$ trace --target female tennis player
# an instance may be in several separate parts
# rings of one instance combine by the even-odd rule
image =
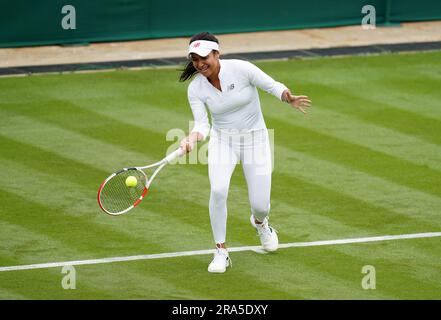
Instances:
[[[214,35],[204,32],[191,37],[188,51],[189,61],[180,77],[180,81],[185,81],[195,76],[188,88],[188,98],[195,124],[189,135],[181,141],[181,147],[186,152],[190,152],[198,141],[204,140],[210,135],[208,150],[208,167],[211,190],[209,204],[209,213],[216,249],[213,260],[208,267],[209,272],[223,273],[231,263],[226,246],[227,198],[231,176],[237,163],[241,163],[247,184],[251,211],[250,222],[257,230],[263,249],[267,251],[275,251],[278,247],[278,237],[275,231],[268,223],[268,216],[270,208],[271,174],[272,169],[271,154],[267,129],[262,114],[257,87],[265,91],[305,113],[305,108],[310,106],[311,102],[307,96],[296,96],[283,84],[274,80],[253,64],[242,60],[228,60],[219,58],[219,41]],[[209,122],[207,108],[211,116],[211,128]]]

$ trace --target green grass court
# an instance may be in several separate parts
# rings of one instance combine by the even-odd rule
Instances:
[[[171,165],[156,178],[147,200],[128,215],[113,218],[101,212],[96,201],[97,188],[104,178],[121,167],[147,164],[161,159],[173,141],[166,141],[166,133],[175,127],[188,131],[188,122],[192,117],[186,95],[187,84],[177,82],[178,72],[174,68],[4,78],[0,81],[0,267],[40,263],[207,249],[213,248],[208,212],[209,184],[206,165]],[[441,52],[263,62],[255,63],[277,80],[283,82],[296,93],[309,95],[314,103],[307,117],[265,93],[260,94],[267,127],[275,130],[275,169],[273,177],[271,223],[279,232],[280,243],[312,241],[441,231]],[[61,268],[0,272],[0,299],[441,299],[441,238],[426,238],[383,242],[282,249],[274,254],[263,255],[253,252],[232,252],[233,267],[223,275],[209,274],[207,268],[211,255],[76,266],[76,290],[63,290]],[[246,187],[241,168],[237,166],[230,189],[227,241],[230,247],[258,245],[259,239],[249,223],[249,207]],[[373,265],[376,270],[376,290],[364,290],[361,285],[363,265]]]

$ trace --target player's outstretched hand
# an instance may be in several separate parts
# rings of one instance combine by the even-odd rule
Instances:
[[[291,94],[289,104],[295,108],[296,108],[302,112],[302,113],[306,114],[305,108],[309,108],[311,105],[311,101],[308,96],[304,96],[302,95],[298,96],[292,95]]]
[[[309,97],[304,95],[300,95],[298,96],[290,94],[292,93],[288,90],[283,91],[282,100],[288,103],[293,107],[305,114],[307,113],[304,109],[311,107],[311,103],[312,103]]]

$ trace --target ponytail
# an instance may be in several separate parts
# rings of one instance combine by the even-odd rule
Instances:
[[[189,79],[190,79],[198,72],[194,66],[192,61],[188,61],[184,69],[180,70],[182,72],[179,79],[180,82],[184,82]]]

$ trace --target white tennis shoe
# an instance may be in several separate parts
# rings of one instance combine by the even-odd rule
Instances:
[[[277,231],[268,224],[268,220],[266,217],[262,223],[263,224],[257,224],[255,223],[255,219],[253,215],[251,215],[250,220],[251,223],[254,228],[256,228],[258,234],[260,238],[261,243],[264,250],[268,252],[273,252],[277,250],[278,248],[278,240]]]
[[[214,257],[212,261],[209,265],[208,268],[208,272],[215,273],[223,273],[225,272],[227,267],[232,265],[231,260],[229,257],[228,251],[224,248],[216,248],[216,252],[214,253]]]

